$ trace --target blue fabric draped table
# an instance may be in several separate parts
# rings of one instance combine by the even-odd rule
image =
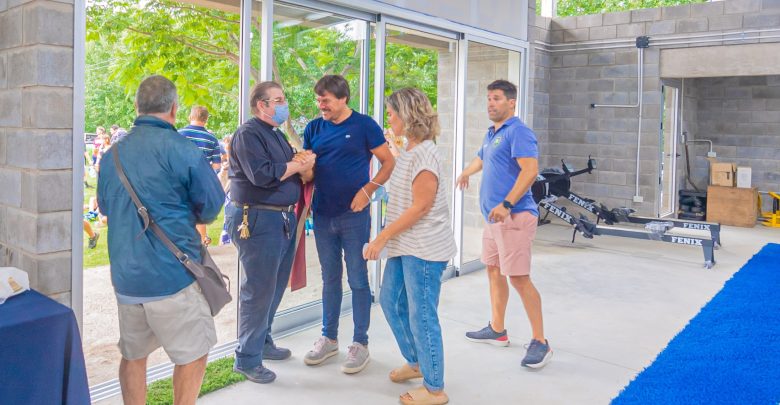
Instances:
[[[73,312],[68,308],[32,290],[9,299],[0,306],[0,404],[43,404],[47,405],[64,404],[77,405],[90,403],[89,391],[79,331]]]

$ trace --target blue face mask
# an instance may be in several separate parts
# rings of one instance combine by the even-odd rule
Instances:
[[[281,125],[288,119],[290,114],[289,111],[289,107],[288,103],[283,105],[276,105],[274,110],[274,114],[271,118],[277,125]]]

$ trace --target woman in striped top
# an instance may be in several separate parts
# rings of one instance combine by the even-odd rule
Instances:
[[[445,404],[449,400],[444,391],[443,373],[444,369],[441,329],[437,312],[442,275],[448,261],[457,253],[447,204],[446,187],[441,183],[442,167],[435,140],[439,133],[438,118],[425,94],[416,89],[406,88],[393,93],[387,100],[388,122],[396,136],[405,136],[408,144],[396,160],[396,165],[388,185],[387,227],[368,245],[364,254],[366,259],[377,260],[386,246],[388,259],[382,282],[381,306],[407,364],[390,372],[392,382],[401,382],[416,378],[423,378],[423,386],[409,391],[400,397],[402,404]]]

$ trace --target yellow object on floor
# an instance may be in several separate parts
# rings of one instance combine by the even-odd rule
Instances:
[[[773,199],[772,204],[772,211],[768,212],[761,212],[761,217],[760,219],[763,225],[770,227],[780,228],[780,194],[773,192],[766,193]],[[760,201],[759,199],[759,207],[760,205]]]

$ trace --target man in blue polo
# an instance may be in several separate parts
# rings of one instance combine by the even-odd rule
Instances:
[[[472,341],[506,347],[509,343],[504,324],[509,292],[507,278],[521,298],[531,326],[532,338],[521,366],[540,369],[550,360],[552,352],[544,335],[540,295],[530,278],[532,243],[536,232],[538,209],[531,192],[531,186],[538,174],[538,150],[536,136],[520,119],[514,116],[517,99],[517,86],[505,80],[496,80],[487,87],[488,92],[487,103],[489,119],[494,123],[488,130],[477,157],[463,171],[457,180],[457,186],[463,190],[469,186],[469,176],[484,169],[480,190],[480,203],[482,214],[486,221],[482,241],[482,262],[487,266],[492,314],[491,320],[486,327],[480,330],[466,333],[466,338]]]
[[[322,116],[310,122],[304,132],[303,148],[315,152],[317,159],[313,171],[315,190],[313,206],[315,240],[323,276],[323,321],[322,336],[316,341],[313,349],[305,355],[304,360],[307,365],[319,364],[338,353],[337,337],[342,295],[342,253],[346,263],[348,283],[352,292],[353,320],[354,324],[353,343],[349,347],[346,361],[342,365],[342,371],[351,374],[363,370],[369,361],[367,333],[370,321],[371,299],[366,262],[362,251],[370,236],[370,214],[367,208],[371,200],[371,195],[389,179],[395,163],[380,126],[369,117],[352,110],[347,106],[350,94],[348,82],[340,75],[326,75],[317,82],[314,89]],[[382,167],[374,178],[370,178],[370,159],[375,155]]]
[[[192,107],[189,117],[190,125],[183,128],[179,129],[179,133],[195,144],[201,151],[207,161],[215,172],[219,171],[221,167],[221,159],[219,142],[213,134],[205,128],[209,117],[209,113],[206,107],[197,105]],[[196,227],[201,237],[202,243],[207,246],[211,243],[211,239],[207,236],[207,228],[205,224],[198,224]]]

